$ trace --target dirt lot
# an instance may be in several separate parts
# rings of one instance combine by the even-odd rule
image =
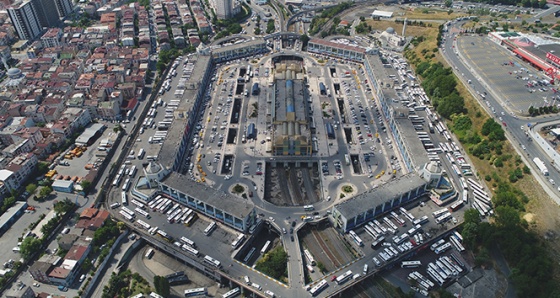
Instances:
[[[311,168],[303,167],[272,167],[267,165],[265,181],[265,197],[270,202],[276,205],[285,206],[294,206],[312,204],[319,200],[319,175],[316,167]]]
[[[332,272],[343,265],[348,263],[358,256],[358,254],[348,242],[328,223],[322,223],[319,225],[308,225],[298,233],[298,238],[301,239],[301,244],[303,249],[308,249],[314,257],[317,264],[321,263],[324,265],[326,272]]]

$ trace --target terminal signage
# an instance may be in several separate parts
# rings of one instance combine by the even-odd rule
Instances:
[[[546,58],[557,64],[560,64],[560,57],[557,56],[549,52],[546,54]]]

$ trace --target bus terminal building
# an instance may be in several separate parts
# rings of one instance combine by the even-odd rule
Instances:
[[[236,230],[243,232],[247,232],[251,226],[256,223],[256,212],[254,204],[249,200],[244,200],[238,197],[219,190],[214,189],[203,184],[193,181],[187,177],[176,172],[172,172],[168,177],[158,183],[158,187],[160,192],[187,206]]]
[[[373,189],[367,191],[334,206],[332,212],[334,226],[345,233],[375,219],[379,215],[387,213],[394,209],[423,196],[427,193],[428,182],[415,173],[411,173],[396,179],[394,179],[380,187]]]

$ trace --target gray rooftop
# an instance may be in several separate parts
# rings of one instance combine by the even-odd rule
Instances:
[[[411,173],[396,179],[394,179],[383,185],[377,188],[369,190],[345,201],[334,206],[347,220],[363,213],[367,210],[383,203],[388,202],[404,193],[426,185],[426,181],[418,176],[416,173]]]
[[[13,218],[15,214],[21,210],[26,208],[28,203],[24,202],[17,201],[14,205],[7,210],[1,217],[0,215],[0,228],[4,228],[7,223]]]
[[[203,183],[198,183],[188,178],[188,176],[183,175],[173,172],[166,179],[162,181],[162,183],[172,188],[180,191],[219,209],[223,210],[225,212],[240,218],[244,218],[254,209],[254,205],[250,200],[246,200],[217,189],[212,188]]]
[[[222,52],[229,52],[234,51],[238,49],[242,49],[246,47],[254,46],[259,45],[265,45],[266,43],[263,38],[258,38],[256,39],[247,41],[231,45],[225,46],[218,46],[212,49],[213,54],[216,55],[220,54]]]
[[[399,118],[397,114],[393,116],[400,136],[401,136],[409,154],[408,154],[416,170],[429,161],[426,150],[420,141],[416,131],[412,123],[408,118],[408,114],[405,113],[405,115]],[[402,102],[403,100],[416,101],[418,105],[422,105],[414,96],[401,92],[397,92],[392,88],[387,88],[383,87],[382,92],[385,98],[386,103],[395,111],[405,110],[408,111],[408,109]],[[374,68],[378,70],[376,74],[378,81],[385,82],[391,82],[394,80],[388,78],[388,74],[397,74],[396,70],[392,68],[384,68],[378,55],[366,55],[366,58]],[[424,116],[426,112],[416,112],[419,117],[424,117],[425,119],[423,131],[428,132],[428,125],[429,119]],[[392,99],[399,100],[396,102],[392,100]]]
[[[158,160],[166,169],[172,169],[184,132],[187,122],[187,118],[189,113],[192,109],[196,100],[196,96],[210,62],[211,56],[194,55],[189,57],[189,63],[194,63],[194,68],[190,77],[185,83],[186,87],[179,106],[174,112],[175,118],[172,124],[168,130],[167,136],[158,155]],[[182,66],[177,69],[182,69]]]

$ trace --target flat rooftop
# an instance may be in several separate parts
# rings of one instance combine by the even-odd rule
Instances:
[[[207,70],[211,58],[210,56],[194,55],[189,57],[189,64],[192,63],[194,67],[190,76],[185,85],[185,90],[178,108],[174,111],[175,117],[168,131],[167,137],[161,147],[158,157],[158,161],[167,169],[172,169],[181,143],[186,126],[188,122],[189,113],[193,109],[199,89],[203,84],[202,80]]]
[[[294,79],[290,81],[292,81],[294,100],[293,99],[294,104],[293,108],[295,113],[295,117],[296,121],[303,122],[307,122],[306,114],[306,110],[304,100],[304,87],[303,80]],[[276,89],[278,92],[276,98],[276,119],[274,120],[283,122],[287,120],[288,104],[288,100],[287,95],[288,90],[286,87],[286,80],[276,80]]]
[[[415,173],[411,173],[396,179],[394,179],[383,185],[377,188],[366,191],[339,204],[335,205],[335,208],[347,219],[352,218],[364,213],[364,211],[368,209],[366,206],[372,206],[369,208],[382,204],[400,196],[405,193],[426,185],[426,181]]]
[[[560,44],[547,44],[543,45],[539,45],[538,47],[534,46],[522,47],[522,48],[541,59],[550,63],[546,57],[546,54],[550,52],[556,56],[560,56]]]
[[[229,52],[234,51],[238,49],[242,49],[248,47],[255,46],[264,45],[267,43],[261,38],[257,38],[257,39],[245,41],[231,45],[225,46],[217,46],[213,47],[212,52],[215,56],[223,52]]]
[[[245,218],[255,207],[251,200],[246,200],[220,190],[214,189],[208,186],[204,183],[198,183],[192,180],[187,176],[172,172],[166,179],[160,182],[172,188],[180,191],[198,200],[200,200],[225,212],[240,218]]]
[[[15,214],[22,210],[23,209],[27,208],[27,204],[28,203],[24,202],[17,201],[14,205],[7,210],[6,211],[1,217],[0,215],[0,228],[4,228],[6,224],[10,221],[11,221]]]

